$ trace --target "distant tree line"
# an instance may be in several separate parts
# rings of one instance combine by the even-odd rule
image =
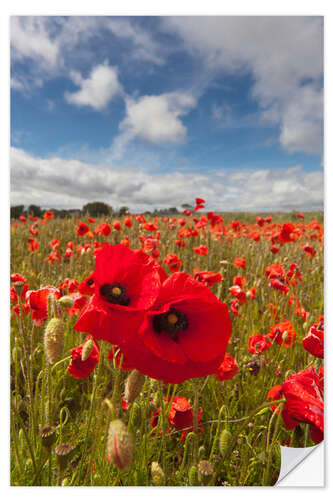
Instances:
[[[69,218],[73,216],[79,216],[87,215],[92,217],[105,216],[122,217],[130,212],[127,206],[123,206],[118,209],[113,209],[113,207],[103,202],[96,201],[85,204],[81,209],[50,209],[56,217],[63,218]],[[31,204],[25,209],[25,205],[16,205],[10,207],[10,216],[12,219],[16,219],[23,215],[24,216],[42,217],[45,211],[39,206]],[[145,215],[159,216],[168,215],[175,215],[179,213],[177,207],[169,207],[171,208],[159,209],[144,212]],[[187,206],[185,207],[191,207],[186,204],[181,207]]]

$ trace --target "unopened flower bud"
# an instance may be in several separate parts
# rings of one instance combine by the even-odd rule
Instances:
[[[56,440],[56,426],[47,426],[42,428],[40,432],[41,442],[44,447],[49,449],[53,445]]]
[[[107,453],[110,457],[110,461],[121,470],[126,470],[130,467],[133,457],[134,449],[134,445],[133,438],[126,426],[121,420],[117,419],[110,422],[108,434],[107,447]]]
[[[82,362],[86,361],[91,353],[93,346],[93,340],[94,339],[90,338],[84,343],[82,350],[81,357]]]
[[[17,281],[13,284],[15,292],[19,295],[17,296],[21,296],[21,294],[24,288],[24,282],[22,281]]]
[[[229,449],[229,448],[232,438],[231,432],[226,429],[223,429],[221,433],[219,439],[219,449],[221,454],[223,458],[225,457]]]
[[[129,375],[126,380],[125,385],[125,399],[128,403],[132,403],[139,395],[142,389],[145,380],[145,376],[140,372],[137,370],[133,370]]]
[[[56,455],[59,468],[63,471],[67,465],[68,461],[72,456],[73,454],[74,446],[70,444],[66,443],[62,443],[57,446],[56,447],[54,451]]]
[[[152,462],[151,466],[151,470],[152,480],[155,486],[163,486],[165,483],[165,475],[162,469],[158,463],[159,462]]]
[[[60,356],[62,352],[63,348],[64,340],[64,325],[61,319],[57,318],[52,318],[48,323],[45,330],[44,337],[44,341],[45,349],[48,360],[50,364],[54,364]]]
[[[214,470],[213,466],[210,461],[206,460],[201,460],[198,465],[198,469],[200,482],[206,485],[208,484],[214,472]]]
[[[73,298],[68,295],[66,295],[62,297],[57,301],[63,308],[67,309],[72,307],[74,303]]]

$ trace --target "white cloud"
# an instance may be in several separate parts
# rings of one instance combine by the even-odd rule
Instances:
[[[126,116],[120,125],[120,129],[128,138],[136,136],[143,140],[153,144],[166,143],[177,143],[181,142],[185,139],[187,132],[186,128],[181,121],[179,117],[187,114],[195,105],[195,100],[192,96],[175,92],[158,95],[143,96],[136,99],[130,97],[126,98]]]
[[[289,151],[305,151],[311,153],[320,153],[322,148],[321,112],[322,98],[321,80],[323,76],[323,36],[322,17],[242,16],[217,16],[191,17],[167,17],[164,23],[166,31],[174,30],[183,38],[186,48],[196,56],[201,55],[208,72],[218,74],[218,70],[228,72],[251,72],[254,79],[252,95],[257,101],[263,112],[263,117],[273,117],[281,126],[280,144]]]
[[[300,165],[284,170],[274,170],[270,169],[208,172],[204,174],[175,172],[152,175],[141,169],[118,167],[110,165],[98,166],[75,160],[68,160],[57,157],[45,159],[33,156],[20,149],[11,148],[11,204],[34,204],[50,207],[79,208],[88,201],[102,200],[116,207],[127,205],[134,211],[141,211],[161,207],[179,206],[183,203],[193,201],[195,197],[200,196],[207,200],[207,209],[226,211],[257,211],[314,210],[323,208],[323,174],[322,170],[307,172]]]
[[[68,102],[77,106],[90,106],[97,110],[101,110],[105,108],[113,97],[121,92],[122,88],[118,79],[118,72],[116,67],[109,66],[106,61],[104,64],[95,66],[92,70],[89,77],[85,79],[77,72],[72,72],[71,75],[73,81],[76,85],[80,86],[80,90],[72,93],[68,92],[65,93],[65,97]]]
[[[127,39],[131,41],[133,45],[133,49],[128,53],[128,57],[145,61],[149,61],[159,65],[164,64],[164,60],[160,53],[162,48],[151,36],[148,31],[146,31],[137,24],[135,24],[129,20],[124,18],[108,18],[106,21],[106,28],[110,30],[115,35],[120,38]]]

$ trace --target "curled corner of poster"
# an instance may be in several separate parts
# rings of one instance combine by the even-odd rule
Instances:
[[[275,486],[284,487],[325,487],[324,443],[323,442],[318,445],[306,448],[292,448],[281,446],[281,463],[280,474]]]

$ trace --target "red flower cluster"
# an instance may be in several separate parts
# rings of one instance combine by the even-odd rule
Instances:
[[[141,251],[133,251],[122,245],[105,245],[96,256],[96,268],[90,278],[94,284],[94,293],[83,310],[75,326],[77,330],[91,333],[95,339],[105,340],[119,347],[129,364],[148,376],[172,383],[179,383],[187,379],[204,376],[215,372],[223,359],[232,328],[227,306],[220,301],[207,287],[186,273],[176,272],[167,278],[165,272],[156,261]]]

